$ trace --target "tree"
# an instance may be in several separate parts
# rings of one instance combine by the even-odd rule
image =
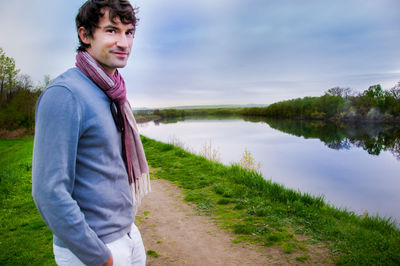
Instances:
[[[347,97],[351,96],[352,92],[350,88],[347,88],[335,87],[330,89],[324,94],[327,94],[331,96],[336,96],[344,98],[349,98]]]
[[[400,80],[395,86],[390,89],[390,93],[392,94],[394,98],[399,99],[400,99]]]
[[[384,97],[384,93],[382,89],[380,84],[376,85],[373,85],[368,88],[368,90],[366,90],[362,93],[366,96],[370,98],[374,98],[378,99]]]
[[[16,77],[15,91],[16,90],[32,90],[34,86],[33,87],[33,82],[30,76],[26,74],[18,74]]]
[[[25,74],[18,74],[19,70],[15,68],[15,59],[8,57],[0,47],[0,84],[1,88],[0,95],[0,124],[2,129],[7,129],[11,130],[23,127],[29,129],[33,129],[34,121],[34,115],[36,102],[42,89],[46,87],[51,79],[47,74],[44,78],[44,81],[37,86],[35,86],[30,76]]]
[[[14,88],[16,84],[16,76],[19,72],[15,65],[15,61],[13,58],[7,57],[5,53],[1,47],[0,50],[0,103],[2,104],[9,99],[9,94]]]
[[[35,91],[39,91],[40,92],[42,91],[47,87],[51,80],[50,75],[46,75],[43,77],[43,81],[38,84],[35,89]]]

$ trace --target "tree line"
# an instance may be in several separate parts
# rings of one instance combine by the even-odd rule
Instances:
[[[400,80],[396,85],[388,90],[383,90],[380,84],[371,86],[365,91],[358,93],[349,88],[334,87],[325,92],[321,97],[306,97],[277,102],[265,107],[237,108],[218,108],[196,109],[186,109],[182,110],[172,109],[154,110],[153,114],[157,115],[163,118],[182,118],[186,116],[217,115],[235,115],[254,116],[274,118],[288,118],[318,120],[351,121],[400,122]]]
[[[161,117],[162,118],[183,118],[186,116],[222,116],[241,115],[241,110],[244,108],[197,108],[193,109],[154,109],[153,114]]]
[[[275,118],[291,118],[308,119],[331,120],[338,120],[343,121],[348,120],[365,121],[400,121],[400,80],[395,86],[388,90],[383,90],[380,84],[371,86],[366,90],[361,93],[354,92],[349,88],[343,88],[337,87],[329,89],[323,96],[317,97],[307,97],[277,102],[266,107],[260,108],[245,108],[242,112],[243,115],[272,117]]]
[[[19,128],[24,128],[33,130],[34,124],[34,115],[36,102],[42,90],[48,85],[50,78],[47,74],[43,81],[35,85],[30,76],[25,74],[21,74],[19,69],[16,68],[15,60],[12,58],[7,56],[3,49],[0,47],[0,126],[1,129],[13,130]]]

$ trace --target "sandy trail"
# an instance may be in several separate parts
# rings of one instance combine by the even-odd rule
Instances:
[[[146,250],[153,250],[161,255],[157,258],[147,255],[147,265],[197,265],[201,266],[220,265],[283,265],[304,264],[295,260],[286,254],[283,253],[279,247],[263,248],[247,244],[240,243],[236,244],[233,243],[234,235],[218,227],[210,217],[197,216],[193,207],[189,204],[182,201],[182,190],[168,181],[161,179],[154,179],[152,182],[152,192],[144,198],[139,210],[136,222],[141,231]],[[321,264],[314,261],[312,264]]]

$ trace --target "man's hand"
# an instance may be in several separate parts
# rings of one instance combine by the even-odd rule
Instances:
[[[112,254],[103,266],[112,266],[113,264],[113,259]]]

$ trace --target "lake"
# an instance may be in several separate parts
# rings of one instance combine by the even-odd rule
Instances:
[[[189,149],[199,153],[203,147],[211,142],[211,146],[218,151],[222,163],[229,165],[240,161],[246,148],[251,153],[253,158],[261,164],[261,172],[264,177],[292,189],[318,196],[324,196],[325,201],[337,207],[344,208],[361,215],[367,211],[369,215],[379,215],[383,217],[392,217],[398,222],[400,217],[400,130],[397,126],[374,124],[361,125],[355,124],[338,124],[315,121],[275,120],[255,119],[247,120],[236,117],[226,118],[212,117],[188,118],[184,120],[171,120],[139,124],[139,130],[142,135],[164,142],[181,142]]]

